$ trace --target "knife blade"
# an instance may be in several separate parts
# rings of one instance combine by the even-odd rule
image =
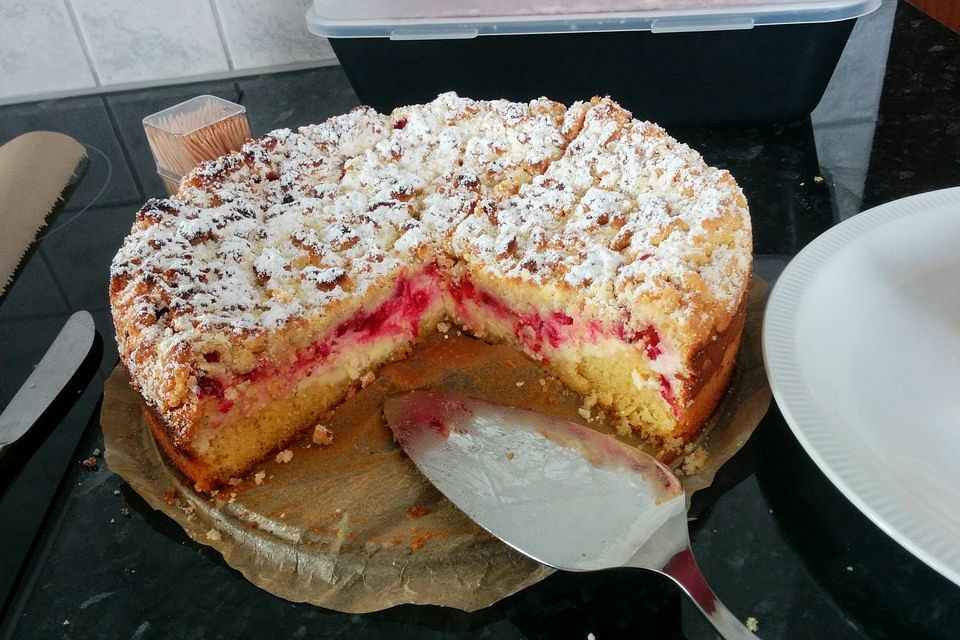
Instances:
[[[96,337],[96,332],[93,318],[88,311],[78,311],[70,317],[33,371],[0,415],[0,457],[13,444],[28,432],[60,394],[84,362],[93,347]]]

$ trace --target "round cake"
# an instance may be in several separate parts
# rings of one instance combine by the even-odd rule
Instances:
[[[170,460],[204,491],[244,472],[318,422],[352,387],[384,363],[404,356],[424,333],[449,320],[484,341],[511,343],[539,361],[591,405],[602,406],[624,432],[632,431],[670,449],[696,437],[727,387],[739,346],[751,269],[751,227],[746,201],[730,173],[708,166],[696,152],[672,139],[659,126],[637,120],[608,97],[565,106],[543,98],[526,103],[469,100],[450,93],[428,104],[400,108],[385,116],[366,107],[296,131],[278,130],[246,143],[238,153],[204,163],[183,179],[176,197],[146,202],[111,267],[110,296],[121,361],[140,396],[155,436]]]

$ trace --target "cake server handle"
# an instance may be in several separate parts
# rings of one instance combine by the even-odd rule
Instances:
[[[671,557],[659,571],[670,578],[687,594],[717,631],[726,640],[757,640],[757,636],[747,629],[745,625],[724,606],[710,588],[696,563],[689,544],[685,548]]]

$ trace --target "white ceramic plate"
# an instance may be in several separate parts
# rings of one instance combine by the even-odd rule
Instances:
[[[825,474],[860,510],[909,551],[954,582],[960,585],[960,187],[909,197],[868,210],[832,228],[803,249],[785,269],[770,295],[763,326],[764,358],[775,399],[796,437]]]

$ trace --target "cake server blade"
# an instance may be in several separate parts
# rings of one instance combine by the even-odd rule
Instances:
[[[510,546],[540,562],[562,570],[585,571],[627,566],[654,570],[669,576],[686,592],[725,638],[756,638],[715,597],[695,563],[689,546],[684,491],[671,470],[646,453],[578,424],[540,414],[454,394],[425,391],[414,391],[387,399],[383,412],[394,436],[421,472],[468,517]]]
[[[83,364],[94,345],[96,338],[96,332],[92,315],[86,311],[78,311],[69,318],[39,363],[0,415],[0,455],[27,432],[40,418],[46,410],[57,398]]]

